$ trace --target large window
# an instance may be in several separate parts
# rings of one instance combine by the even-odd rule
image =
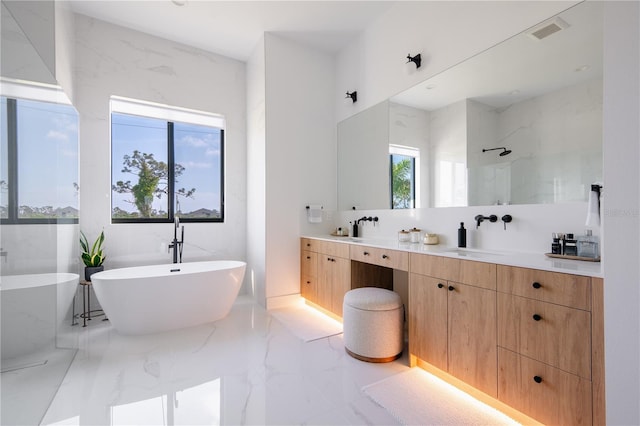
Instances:
[[[219,116],[144,103],[123,100],[119,98],[112,100],[111,126],[112,176],[112,219],[113,223],[134,222],[168,222],[177,217],[186,221],[201,221],[222,222],[224,218],[223,168],[224,122]]]
[[[0,176],[0,217],[3,223],[28,223],[77,222],[78,214],[78,123],[76,110],[71,105],[7,97],[2,97],[0,106],[2,122]]]

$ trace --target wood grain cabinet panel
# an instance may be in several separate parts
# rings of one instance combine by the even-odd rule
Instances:
[[[314,303],[318,303],[317,298],[317,253],[306,250],[301,250],[301,259],[300,263],[301,267],[301,277],[300,288],[301,296]]]
[[[496,292],[494,291],[417,274],[411,273],[409,283],[409,348],[411,354],[452,375],[493,397],[497,396]]]
[[[497,268],[496,264],[482,262],[462,260],[461,259],[459,267],[459,273],[458,277],[455,281],[466,284],[484,288],[492,290],[496,290],[496,284]]]
[[[526,357],[503,348],[499,348],[498,357],[498,398],[504,403],[545,424],[552,425],[592,425],[591,381],[587,380]]]
[[[587,310],[591,310],[591,296],[590,277],[530,269],[510,266],[497,265],[497,287],[498,291],[571,307]]]
[[[350,289],[350,283],[351,275],[350,271],[349,248],[348,244],[305,238],[301,238],[301,273],[300,292],[302,297],[342,317],[342,306],[344,294]]]
[[[584,378],[591,381],[591,316],[590,312],[516,296],[498,293],[498,345]]]
[[[447,306],[448,293],[446,280],[415,274],[410,274],[409,281],[409,300],[408,315],[409,337],[409,349],[410,353],[442,370],[447,372],[448,334],[447,325],[448,321]]]
[[[410,272],[437,278],[444,280],[459,281],[459,276],[460,260],[445,257],[426,255],[414,253],[410,253]]]
[[[374,247],[351,245],[350,258],[353,260],[385,267],[393,269],[407,271],[409,263],[409,254],[406,252],[395,250],[385,249]]]
[[[448,372],[461,380],[493,397],[497,397],[497,357],[496,316],[496,291],[458,283],[449,282],[448,292]]]

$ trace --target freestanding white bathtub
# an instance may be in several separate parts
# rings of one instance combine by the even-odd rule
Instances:
[[[94,274],[91,279],[97,298],[112,326],[121,334],[144,334],[171,330],[193,326],[215,321],[224,317],[228,314],[237,296],[243,280],[246,263],[239,261],[207,261],[201,262],[155,265],[108,270]]]

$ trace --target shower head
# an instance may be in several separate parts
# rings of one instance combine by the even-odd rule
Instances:
[[[500,153],[499,156],[504,156],[508,155],[512,152],[511,150],[507,150],[506,147],[499,147],[495,148],[487,149],[482,149],[482,151],[483,153],[489,151],[497,150],[501,149],[504,151]]]

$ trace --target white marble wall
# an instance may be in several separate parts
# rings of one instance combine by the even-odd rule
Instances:
[[[498,114],[497,146],[505,146],[513,151],[507,158],[512,164],[511,191],[511,201],[515,203],[551,203],[581,201],[586,199],[592,183],[602,181],[602,78],[572,86],[512,105]]]
[[[171,256],[167,251],[167,245],[173,235],[173,224],[111,224],[110,114],[109,103],[110,96],[115,95],[220,114],[226,117],[225,148],[225,223],[185,223],[184,261],[227,259],[246,260],[246,126],[245,63],[79,15],[76,15],[76,43],[75,102],[80,118],[80,160],[81,200],[80,227],[88,235],[96,235],[104,229],[105,235],[105,269],[146,264],[171,262]]]

